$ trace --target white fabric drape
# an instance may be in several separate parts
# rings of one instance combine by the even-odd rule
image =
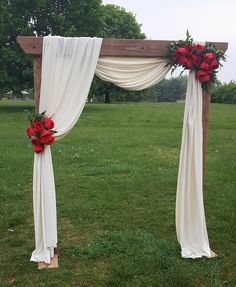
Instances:
[[[202,151],[203,143],[202,118],[202,90],[200,82],[196,80],[195,73],[190,71],[186,96],[184,118],[181,149],[179,167],[179,171],[177,187],[176,208],[176,227],[178,240],[181,246],[181,253],[183,258],[196,258],[204,256],[211,257],[211,251],[209,245],[208,237],[205,219],[202,188],[203,184],[203,155]]]
[[[94,38],[73,38],[51,37],[45,37],[43,41],[42,76],[39,113],[46,111],[46,115],[53,118],[55,124],[55,128],[58,132],[55,136],[59,139],[69,132],[78,119],[82,111],[86,101],[94,74],[100,51],[102,39]],[[31,260],[37,262],[42,261],[49,264],[54,252],[54,249],[57,245],[56,203],[54,179],[50,148],[49,146],[45,146],[44,152],[40,154],[35,154],[34,161],[33,188],[33,199],[36,249],[32,253]]]
[[[116,57],[101,57],[98,62],[96,70],[96,75],[101,79],[105,81],[110,82],[124,89],[136,91],[145,89],[154,85],[161,81],[169,71],[171,67],[167,64],[167,60],[159,58],[138,58]]]

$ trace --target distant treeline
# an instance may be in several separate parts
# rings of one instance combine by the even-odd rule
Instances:
[[[235,82],[231,82],[227,84],[221,84],[217,86],[213,89],[212,98],[212,102],[217,103],[221,103],[236,104],[236,84]]]
[[[175,78],[165,79],[156,85],[150,88],[143,91],[135,92],[126,91],[111,84],[103,82],[97,78],[94,81],[90,92],[89,99],[90,101],[101,102],[139,102],[143,101],[154,102],[175,102],[181,100],[185,100],[186,91],[187,87],[187,76],[180,76]],[[236,104],[236,82],[231,82],[227,84],[222,84],[219,80],[212,86],[212,102],[217,103],[223,103]]]
[[[136,92],[132,91],[128,91],[120,88],[112,84],[103,82],[99,79],[95,78],[91,88],[89,97],[89,101],[102,102],[107,102],[105,103],[114,102],[141,102],[145,101],[152,102],[175,102],[178,100],[184,100],[186,91],[187,81],[187,76],[179,76],[179,77],[167,79],[163,79],[161,82],[154,86],[145,90]]]
[[[110,83],[106,83],[102,81],[96,77],[95,78],[91,87],[90,92],[88,99],[89,102],[100,102],[102,103],[119,102],[171,102],[184,101],[185,99],[187,84],[187,76],[179,76],[179,77],[167,79],[163,79],[161,82],[154,86],[143,91],[133,92],[122,89]],[[213,85],[212,92],[212,103],[223,103],[236,104],[236,82],[231,82],[227,84],[221,84],[218,80],[217,84]],[[33,88],[26,90],[29,93],[23,92],[20,97],[22,100],[27,99],[33,99]],[[11,93],[0,93],[0,99],[3,98],[14,99],[19,98],[19,96],[15,97],[14,93],[10,92]]]

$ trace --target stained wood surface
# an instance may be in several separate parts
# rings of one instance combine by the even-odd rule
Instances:
[[[50,264],[46,264],[45,262],[38,262],[38,269],[47,269],[58,268],[58,248],[54,248],[54,256],[55,257],[51,258],[51,260]]]
[[[158,57],[165,58],[170,44],[173,41],[157,40],[150,40],[128,39],[108,39],[104,38],[102,44],[101,50],[100,52],[100,56],[117,56],[132,57]],[[22,49],[26,54],[37,55],[41,55],[42,53],[43,37],[30,37],[18,36],[17,41]],[[228,47],[228,43],[222,42],[206,42],[211,43],[215,45],[219,49],[226,51]]]
[[[42,57],[40,56],[33,56],[33,63],[34,81],[34,93],[35,105],[35,109],[38,113],[39,109],[39,101],[40,97],[41,79],[41,75],[42,61]]]
[[[51,263],[49,264],[47,264],[43,262],[39,262],[38,265],[38,269],[47,269],[58,268],[58,256],[56,253],[52,259],[51,257]]]

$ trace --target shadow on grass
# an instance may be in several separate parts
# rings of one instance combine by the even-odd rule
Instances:
[[[34,107],[32,106],[27,105],[19,106],[15,105],[17,106],[0,106],[0,113],[23,113],[25,110],[32,111],[34,110]]]

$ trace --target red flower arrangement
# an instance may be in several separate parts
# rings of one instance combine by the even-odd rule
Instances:
[[[50,145],[54,143],[54,135],[57,131],[53,130],[54,127],[54,123],[52,119],[45,116],[45,112],[41,113],[42,114],[34,113],[29,115],[28,118],[30,125],[26,130],[26,133],[31,142],[34,147],[34,152],[36,153],[40,153],[44,150],[44,146],[46,145]]]
[[[219,61],[221,60],[225,61],[225,56],[223,51],[219,50],[212,44],[200,45],[202,44],[195,44],[193,40],[187,30],[187,36],[186,40],[181,40],[177,42],[172,42],[169,49],[168,56],[168,64],[173,66],[172,73],[179,65],[185,69],[190,70],[194,70],[196,73],[196,78],[201,82],[203,87],[207,88],[210,83],[214,83],[216,79],[216,74],[217,72],[216,69],[223,65]]]

